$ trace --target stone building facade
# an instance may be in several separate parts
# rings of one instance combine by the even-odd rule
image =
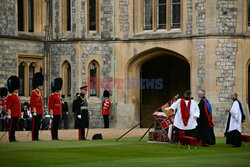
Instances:
[[[22,75],[23,90],[22,101],[29,101],[29,83],[30,75],[37,71],[42,71],[45,75],[45,83],[44,88],[45,100],[46,104],[50,93],[50,86],[51,80],[57,77],[63,77],[65,86],[62,91],[66,96],[66,100],[71,103],[80,86],[90,82],[92,75],[96,80],[97,88],[90,88],[88,99],[91,116],[91,127],[96,128],[104,127],[101,112],[102,91],[106,89],[111,92],[112,109],[111,114],[111,126],[117,128],[131,127],[142,120],[148,114],[178,93],[182,95],[185,88],[190,88],[193,93],[193,97],[198,100],[196,93],[197,89],[205,89],[207,98],[212,102],[213,116],[216,131],[223,131],[226,119],[224,110],[232,105],[228,95],[235,90],[243,104],[249,123],[249,97],[250,53],[248,49],[250,45],[250,14],[248,10],[250,0],[161,0],[67,0],[9,0],[0,2],[0,86],[6,86],[6,80],[11,75]],[[148,77],[145,84],[158,78],[172,78],[161,83],[168,93],[148,87],[148,89],[140,89],[142,76]],[[155,72],[158,67],[164,67],[162,72]],[[147,74],[146,63],[151,75]],[[160,66],[155,65],[149,66],[154,62]],[[154,100],[157,96],[161,100]],[[186,64],[185,68],[181,63]]]

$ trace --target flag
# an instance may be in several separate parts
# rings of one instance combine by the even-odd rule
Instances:
[[[160,124],[163,131],[167,132],[167,127],[168,129],[169,125],[173,124],[174,115],[175,115],[173,110],[172,109],[168,110],[165,109],[169,107],[177,100],[178,96],[177,94],[173,99],[168,102],[161,107],[159,108],[152,114],[154,117],[159,123]]]

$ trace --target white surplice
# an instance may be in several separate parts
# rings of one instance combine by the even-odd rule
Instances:
[[[185,126],[182,119],[181,110],[180,103],[181,105],[181,99],[179,99],[168,108],[166,108],[167,110],[171,109],[175,110],[174,126],[182,130],[191,130],[196,128],[197,124],[197,119],[200,115],[200,111],[198,106],[196,102],[193,100],[191,100],[190,111],[190,116],[188,122],[189,123]],[[189,100],[185,100],[186,106],[188,105]]]
[[[235,130],[239,130],[237,131],[241,132],[241,123],[242,117],[239,104],[238,101],[234,101],[230,110],[231,118],[230,117],[230,122],[228,132]],[[229,114],[228,113],[227,120],[228,121]],[[226,131],[227,121],[226,123],[225,129]]]

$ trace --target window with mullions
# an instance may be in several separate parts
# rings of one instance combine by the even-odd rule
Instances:
[[[35,72],[35,64],[33,63],[31,63],[29,67],[29,95],[30,95],[33,89],[32,83],[32,79]]]
[[[166,3],[166,0],[157,0],[157,29],[166,29],[166,13],[167,15],[166,11],[167,5]]]
[[[153,26],[153,7],[152,0],[143,0],[143,29],[146,30],[152,30]]]
[[[97,96],[97,68],[95,63],[91,63],[90,68],[90,84],[91,82],[90,89],[90,96]]]
[[[19,95],[21,96],[25,96],[24,95],[25,90],[24,92],[25,86],[25,66],[24,62],[21,62],[19,65],[19,74],[18,75],[20,79],[20,80]]]
[[[180,28],[181,24],[181,0],[171,0],[171,28]]]

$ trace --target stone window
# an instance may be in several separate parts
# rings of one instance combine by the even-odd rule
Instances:
[[[154,27],[152,26],[153,24],[153,11],[152,0],[143,0],[143,24],[144,30],[150,30]]]
[[[32,79],[35,72],[35,64],[33,61],[29,66],[29,78],[28,76],[29,80],[29,95],[30,95],[33,89],[32,83]]]
[[[248,27],[250,27],[250,0],[248,0]]]
[[[39,72],[43,72],[42,70],[44,65],[44,61],[43,56],[38,55],[28,54],[24,53],[26,54],[19,54],[18,57],[18,75],[20,79],[20,84],[19,95],[28,97],[33,89],[32,84],[32,78],[34,73]]]
[[[71,31],[71,11],[72,13],[71,8],[71,0],[63,0],[61,1],[62,3],[62,27],[63,33],[68,32],[66,31]]]
[[[89,91],[89,95],[92,96],[99,96],[99,90],[98,92],[99,88],[98,90],[99,86],[99,74],[100,68],[99,64],[95,61],[92,61],[89,65],[89,84],[90,82]]]
[[[136,3],[137,6],[142,6],[140,7],[142,8],[138,7],[139,11],[142,11],[141,15],[141,19],[134,19],[138,21],[142,20],[142,22],[140,22],[144,25],[142,26],[143,30],[151,30],[155,31],[160,29],[167,30],[179,28],[181,28],[181,19],[182,14],[181,9],[182,0],[141,0],[141,3]],[[137,14],[134,15],[137,16]]]
[[[67,96],[71,96],[71,67],[69,62],[67,61],[65,61],[62,66],[62,75],[63,83],[62,94],[65,94]]]
[[[166,1],[167,0],[157,0],[157,29],[166,29],[166,11],[167,13],[166,9],[166,4],[167,6]]]
[[[43,33],[43,22],[42,9],[44,5],[45,1],[35,0],[17,0],[17,13],[18,31],[20,32],[31,33],[35,33],[39,34]]]
[[[181,22],[181,0],[172,0],[171,7],[171,28],[180,28]]]
[[[88,0],[87,7],[87,11],[88,21],[87,25],[88,23],[88,32],[91,31],[98,32],[99,30],[99,0]]]

